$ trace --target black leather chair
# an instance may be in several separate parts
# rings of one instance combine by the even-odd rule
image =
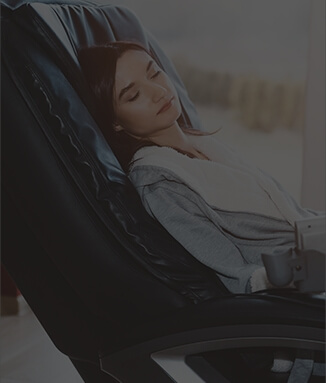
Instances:
[[[317,363],[323,360],[324,340],[324,314],[325,300],[320,296],[278,290],[247,295],[231,295],[212,271],[195,260],[158,224],[147,215],[136,193],[104,139],[97,125],[97,108],[79,68],[76,53],[80,47],[99,44],[114,40],[139,40],[150,49],[176,84],[183,108],[182,119],[192,126],[199,126],[196,112],[174,68],[153,38],[140,24],[132,12],[122,7],[96,5],[86,2],[25,3],[6,0],[2,8],[2,261],[57,348],[71,359],[85,382],[159,383],[176,382],[222,382],[287,381],[289,374],[271,374],[268,367],[275,349],[308,354]],[[319,380],[321,373],[310,368],[311,382]]]

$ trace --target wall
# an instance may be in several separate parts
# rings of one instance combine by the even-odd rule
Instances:
[[[325,172],[325,74],[325,0],[311,0],[311,27],[309,65],[306,92],[306,107],[304,137],[303,160],[302,197],[302,206],[320,210],[325,210],[325,181],[326,177]]]

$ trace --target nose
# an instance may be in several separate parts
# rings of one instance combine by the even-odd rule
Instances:
[[[155,103],[158,103],[161,99],[165,97],[167,93],[167,90],[162,86],[158,84],[153,84],[152,93],[152,98]]]

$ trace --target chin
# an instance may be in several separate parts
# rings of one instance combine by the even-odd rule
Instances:
[[[170,114],[171,118],[173,118],[174,122],[173,120],[172,124],[178,120],[178,119],[181,115],[181,107],[173,106],[170,111]]]

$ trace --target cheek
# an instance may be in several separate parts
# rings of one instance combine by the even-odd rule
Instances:
[[[132,107],[134,108],[129,108],[126,112],[122,114],[122,119],[120,120],[124,120],[129,123],[138,123],[136,122],[146,118],[146,109],[142,107]]]
[[[150,118],[152,110],[151,107],[149,100],[145,99],[141,100],[136,103],[130,104],[128,107],[124,108],[124,112],[120,114],[127,120],[129,120],[134,123],[136,118],[138,122],[139,121],[141,120],[146,121],[146,119]]]
[[[147,104],[146,105],[142,104],[136,104],[138,105],[127,106],[129,107],[121,108],[117,113],[117,118],[120,124],[127,130],[134,133],[141,133],[142,131],[146,132],[148,127],[148,126],[152,125],[153,120],[149,112],[149,108]]]
[[[167,75],[165,75],[164,78],[164,85],[172,90],[174,94],[177,94],[175,87],[173,83]]]

